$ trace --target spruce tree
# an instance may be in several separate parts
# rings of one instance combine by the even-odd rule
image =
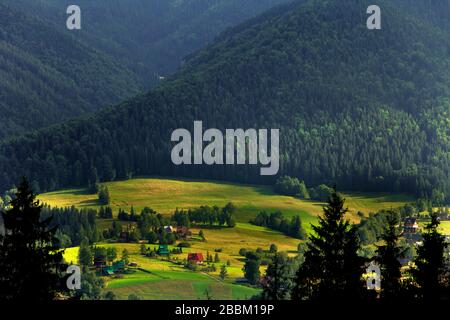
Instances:
[[[440,300],[449,284],[445,282],[448,281],[448,272],[445,265],[445,260],[444,253],[448,245],[445,241],[445,238],[438,230],[440,223],[436,214],[431,214],[431,219],[430,223],[426,225],[423,235],[423,244],[417,248],[417,256],[414,262],[416,267],[412,270],[413,277],[418,287],[418,296],[419,298],[429,302]]]
[[[54,299],[56,295],[64,290],[64,284],[62,273],[65,268],[63,263],[62,252],[58,246],[58,241],[55,235],[58,228],[50,228],[51,217],[44,220],[41,219],[41,211],[42,207],[36,199],[35,195],[30,189],[28,181],[24,178],[17,190],[16,197],[10,202],[10,208],[1,213],[4,221],[5,234],[0,236],[0,300],[47,301]]]
[[[85,238],[81,243],[78,253],[78,261],[81,266],[84,270],[88,270],[88,269],[93,263],[93,255],[91,247],[89,245],[89,241]]]
[[[289,263],[289,259],[285,253],[276,253],[269,264],[267,270],[266,269],[265,282],[263,288],[263,298],[267,300],[285,300],[289,299],[292,290],[293,284],[293,277],[294,273],[292,269],[292,263]]]
[[[377,247],[377,252],[376,261],[379,263],[381,271],[381,286],[382,284],[381,298],[385,301],[393,301],[402,297],[401,293],[401,263],[398,261],[405,255],[405,249],[399,244],[400,232],[398,225],[399,221],[397,216],[391,211],[387,218],[387,227],[382,237],[384,244]]]
[[[355,227],[343,218],[348,211],[344,206],[345,200],[334,189],[324,209],[324,215],[320,217],[317,225],[312,226],[313,232],[309,239],[304,257],[305,261],[300,267],[296,276],[296,283],[293,292],[293,299],[310,300],[323,300],[327,301],[361,299],[365,292],[365,285],[362,276],[365,271],[365,260],[357,254],[360,246]]]
[[[223,266],[222,264],[220,272],[220,276],[221,280],[224,280],[228,275],[227,268],[224,264]]]
[[[249,281],[249,283],[253,285],[257,285],[259,283],[260,279],[260,271],[261,259],[259,255],[254,252],[247,252],[246,256],[246,260],[243,269],[244,274],[245,278]]]

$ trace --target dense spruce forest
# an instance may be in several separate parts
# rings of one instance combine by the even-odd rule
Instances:
[[[142,79],[146,86],[153,85],[159,81],[159,76],[165,76],[175,71],[180,65],[185,56],[203,47],[222,31],[279,4],[285,3],[291,0],[140,0],[80,0],[75,3],[81,8],[83,21],[82,31],[76,35],[92,46],[110,54],[136,72]],[[74,2],[67,0],[46,0],[42,1],[26,0],[4,0],[10,5],[23,10],[36,12],[44,19],[57,25],[65,25],[66,14],[65,9]]]
[[[80,186],[140,175],[170,175],[224,179],[244,182],[275,183],[275,177],[262,179],[257,168],[245,166],[174,166],[170,159],[170,135],[176,127],[192,130],[193,120],[202,120],[206,128],[280,128],[281,174],[303,179],[308,186],[337,184],[340,190],[408,192],[440,202],[450,201],[449,182],[449,69],[450,29],[446,29],[437,17],[441,16],[442,2],[429,2],[427,15],[422,16],[413,8],[403,5],[407,2],[378,1],[383,10],[383,29],[376,31],[366,29],[368,1],[336,1],[298,1],[275,9],[225,32],[210,46],[189,57],[180,71],[149,93],[102,111],[94,116],[35,132],[0,145],[0,190],[10,188],[20,175],[27,175],[42,192],[68,186]]]
[[[160,76],[165,76],[175,71],[181,64],[183,57],[204,46],[223,30],[286,0],[252,0],[240,1],[218,0],[172,1],[164,0],[102,1],[81,0],[76,3],[82,10],[82,29],[74,31],[66,30],[67,8],[74,1],[48,0],[41,1],[29,0],[3,0],[0,6],[0,133],[0,140],[33,129],[37,129],[117,103],[157,84]]]
[[[0,140],[15,134],[49,125],[61,120],[76,116],[89,111],[97,110],[101,107],[117,103],[127,97],[140,91],[139,79],[129,70],[122,66],[106,55],[82,43],[45,23],[37,17],[20,12],[5,5],[2,0],[0,7]]]

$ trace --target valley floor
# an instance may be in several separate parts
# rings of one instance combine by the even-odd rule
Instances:
[[[116,243],[99,245],[116,247],[118,254],[125,248],[130,252],[130,262],[136,262],[139,268],[118,278],[108,278],[106,291],[112,291],[119,299],[125,299],[133,293],[144,299],[205,299],[207,294],[214,299],[248,299],[261,290],[236,283],[243,278],[244,258],[238,254],[241,248],[254,250],[260,248],[268,251],[270,244],[275,244],[279,250],[295,256],[300,241],[269,229],[252,225],[248,221],[263,210],[270,212],[279,210],[286,216],[300,215],[303,225],[307,232],[311,232],[311,224],[315,224],[322,211],[323,203],[276,195],[269,186],[244,185],[219,182],[179,180],[155,178],[141,178],[124,181],[105,183],[109,190],[111,201],[110,205],[116,215],[119,209],[129,210],[132,205],[138,211],[147,206],[165,215],[171,215],[176,208],[182,209],[193,208],[203,205],[216,205],[220,207],[231,201],[237,208],[236,218],[238,222],[235,228],[202,228],[206,241],[191,240],[191,248],[183,248],[183,253],[179,255],[172,255],[172,259],[183,261],[189,252],[201,253],[205,256],[219,251],[220,262],[216,263],[217,271],[206,273],[198,271],[194,272],[160,257],[156,258],[145,257],[140,254],[140,244],[132,244]],[[361,211],[365,215],[378,210],[398,207],[414,199],[404,195],[356,193],[344,193],[349,209],[348,218],[353,222],[358,222],[360,218],[357,213]],[[97,195],[88,193],[81,189],[71,189],[39,195],[41,201],[50,205],[61,207],[74,206],[80,208],[99,208]],[[65,254],[66,261],[76,263],[78,248],[68,248]],[[227,263],[229,260],[228,276],[223,282],[219,277],[220,266]],[[99,220],[100,226],[110,227],[113,220]],[[200,228],[191,228],[192,234],[198,234]],[[146,245],[152,249],[155,245]]]

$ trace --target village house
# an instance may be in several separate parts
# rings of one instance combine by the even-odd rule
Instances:
[[[416,218],[412,218],[405,218],[403,225],[403,234],[406,235],[413,235],[417,234],[419,226]]]
[[[182,226],[184,227],[177,227],[176,231],[177,235],[178,235],[183,238],[188,238],[192,237],[192,232],[188,229],[190,228],[186,227]]]
[[[192,263],[201,264],[203,263],[204,259],[202,253],[188,253],[188,262]]]
[[[168,246],[169,245],[164,244],[160,244],[158,249],[157,252],[160,255],[169,255],[170,253]]]
[[[163,229],[166,233],[172,233],[174,232],[174,228],[171,226],[164,226]]]

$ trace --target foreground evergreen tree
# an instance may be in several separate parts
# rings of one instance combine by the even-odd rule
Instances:
[[[78,261],[80,265],[83,269],[83,271],[87,271],[92,264],[93,262],[93,256],[91,248],[87,239],[86,239],[81,242],[81,244],[78,253]]]
[[[445,263],[444,253],[448,245],[445,243],[445,238],[438,230],[440,223],[436,214],[432,214],[430,223],[426,225],[423,235],[423,243],[417,250],[417,256],[414,262],[416,266],[412,271],[413,278],[418,287],[418,298],[423,299],[429,302],[438,300],[448,293],[448,272]]]
[[[312,227],[314,232],[310,237],[304,257],[305,261],[300,267],[296,276],[296,283],[293,292],[293,298],[303,300],[324,300],[328,301],[345,300],[357,300],[363,298],[366,291],[362,276],[365,271],[365,259],[358,256],[357,252],[360,247],[355,227],[348,221],[343,218],[348,209],[344,208],[344,199],[334,190],[325,207],[323,217],[319,217],[319,223]]]
[[[243,269],[245,278],[247,279],[249,283],[253,285],[257,285],[259,283],[260,279],[260,272],[261,258],[257,253],[253,252],[248,252],[246,255],[246,260]]]
[[[4,221],[5,234],[0,237],[0,300],[48,301],[54,299],[57,293],[62,291],[64,283],[61,275],[64,268],[62,254],[57,245],[58,241],[55,236],[56,228],[49,229],[51,217],[41,221],[40,216],[42,207],[31,190],[26,179],[23,179],[16,193],[16,198],[11,201],[11,208],[1,213]]]
[[[295,272],[293,266],[293,262],[288,260],[289,259],[285,253],[276,253],[273,258],[268,267],[266,271],[265,282],[263,288],[263,298],[266,300],[285,300],[289,299],[294,284],[293,280]]]
[[[404,256],[405,250],[399,243],[400,233],[398,226],[399,221],[397,216],[392,212],[387,218],[388,226],[382,238],[385,244],[378,246],[376,259],[381,268],[381,281],[382,285],[381,298],[386,301],[393,301],[402,297],[401,293],[401,264],[398,260]]]

